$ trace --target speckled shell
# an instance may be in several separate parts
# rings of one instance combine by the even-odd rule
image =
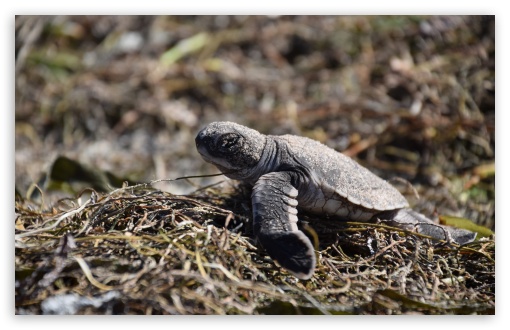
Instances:
[[[399,209],[409,206],[407,201],[401,193],[386,181],[380,178],[348,157],[318,142],[308,138],[291,135],[275,136],[275,138],[283,140],[287,142],[290,153],[302,163],[306,164],[316,178],[320,179],[322,186],[326,185],[327,190],[339,195],[355,205],[360,205],[365,208],[377,211],[383,211]]]

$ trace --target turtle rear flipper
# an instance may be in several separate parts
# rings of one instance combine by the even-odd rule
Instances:
[[[449,241],[450,239],[461,245],[472,242],[476,237],[476,233],[466,230],[437,224],[425,216],[408,208],[398,210],[376,215],[377,218],[390,220],[400,227],[411,230],[415,229],[419,233],[439,239]]]
[[[291,184],[291,174],[287,172],[271,172],[260,177],[254,186],[252,195],[254,235],[267,252],[271,258],[277,260],[279,264],[300,279],[309,279],[314,272],[316,261],[313,245],[305,234],[298,229],[297,224],[298,219],[296,207],[298,203],[296,199],[298,192]]]

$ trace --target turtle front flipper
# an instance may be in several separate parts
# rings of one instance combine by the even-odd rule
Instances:
[[[271,172],[260,177],[253,188],[252,196],[254,233],[257,239],[267,252],[271,258],[275,259],[279,264],[300,279],[309,279],[315,270],[316,260],[313,246],[308,238],[297,226],[297,199],[298,191],[291,183],[291,174],[287,172]]]

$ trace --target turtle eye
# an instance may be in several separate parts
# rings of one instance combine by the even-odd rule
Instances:
[[[240,137],[238,134],[232,133],[226,133],[228,134],[223,134],[218,140],[216,145],[219,150],[225,152],[232,152],[238,149],[239,145],[238,144]]]

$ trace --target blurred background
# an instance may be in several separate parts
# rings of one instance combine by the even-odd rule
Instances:
[[[16,190],[23,197],[35,182],[45,190],[49,187],[40,180],[62,156],[99,171],[106,171],[135,182],[217,173],[217,169],[202,160],[195,149],[194,138],[199,129],[211,121],[228,120],[252,127],[266,134],[296,134],[310,137],[350,156],[377,174],[397,185],[415,208],[427,214],[439,213],[465,217],[494,229],[495,168],[494,164],[495,96],[495,16],[17,16],[15,21],[16,81],[15,147]],[[157,184],[159,188],[177,194],[184,194],[225,178],[215,177]],[[405,183],[409,181],[419,194],[418,198]]]

